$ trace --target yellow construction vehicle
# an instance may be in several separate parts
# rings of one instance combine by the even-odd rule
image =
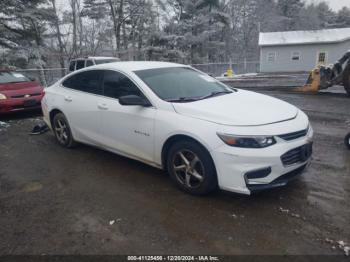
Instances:
[[[294,91],[301,92],[318,92],[319,90],[326,89],[332,86],[337,85],[345,86],[344,87],[348,95],[350,96],[350,49],[344,56],[333,65],[327,66],[323,66],[321,65],[316,68],[312,70],[305,85],[301,87],[295,88]]]
[[[344,142],[345,142],[345,144],[350,151],[350,133],[348,135],[347,133],[347,137],[346,135]]]

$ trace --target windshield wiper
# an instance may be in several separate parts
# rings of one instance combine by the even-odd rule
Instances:
[[[186,97],[181,97],[177,99],[168,99],[165,101],[170,102],[192,102],[205,99],[212,97],[214,97],[220,95],[234,93],[231,91],[226,90],[228,91],[217,91],[213,92],[208,95],[201,97],[192,97],[194,98]]]
[[[226,90],[227,91],[217,91],[213,92],[208,95],[204,96],[199,99],[202,99],[200,100],[205,99],[221,95],[233,93],[234,92],[230,91]]]
[[[185,97],[181,97],[177,99],[168,99],[165,101],[170,102],[193,102],[198,100],[201,98],[193,98]]]

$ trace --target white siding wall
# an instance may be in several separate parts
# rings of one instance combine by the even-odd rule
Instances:
[[[319,44],[301,45],[279,46],[265,46],[261,47],[260,58],[260,72],[288,72],[309,71],[315,67],[317,63],[317,57],[319,52],[327,52],[327,57],[326,64],[330,64],[336,62],[346,51],[350,50],[350,41],[340,43],[332,44]],[[292,52],[300,52],[300,56],[301,56],[299,61],[292,60]],[[274,62],[271,61],[272,53],[276,53],[276,58]]]

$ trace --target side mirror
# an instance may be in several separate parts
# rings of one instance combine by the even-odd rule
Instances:
[[[33,82],[36,81],[36,78],[32,77],[28,77],[29,80]]]
[[[119,97],[119,102],[121,105],[130,106],[139,106],[148,107],[152,106],[149,101],[142,97],[135,95],[126,95],[128,96],[123,96]]]

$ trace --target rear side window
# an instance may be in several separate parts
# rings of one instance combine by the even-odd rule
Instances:
[[[129,78],[122,74],[114,71],[105,71],[104,74],[104,79],[103,86],[104,96],[105,96],[117,99],[122,96],[131,95],[143,96],[139,89]]]
[[[74,71],[75,69],[75,65],[76,61],[71,61],[69,67],[69,71]]]
[[[76,63],[76,70],[78,70],[84,68],[85,65],[85,61],[83,60],[78,60]]]
[[[86,60],[86,67],[93,66],[94,65],[92,61],[93,60]]]
[[[101,83],[103,72],[104,71],[96,70],[89,70],[91,71],[86,71],[79,73],[76,74],[63,81],[62,85],[65,87],[93,94],[102,95],[102,88]]]
[[[110,59],[95,59],[95,63],[96,65],[101,64],[108,63],[119,62],[120,60],[116,58],[112,59],[114,58]]]

